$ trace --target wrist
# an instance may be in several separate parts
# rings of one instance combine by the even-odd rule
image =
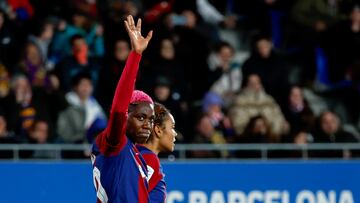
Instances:
[[[139,53],[134,50],[131,50],[130,54],[129,52],[129,57],[131,55],[136,58],[140,58],[137,60],[140,60],[142,56],[143,55]]]
[[[140,50],[132,49],[131,51],[138,54],[138,55],[142,55],[143,51],[144,50]]]

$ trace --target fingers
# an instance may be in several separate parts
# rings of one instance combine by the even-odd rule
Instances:
[[[130,14],[129,16],[126,17],[128,18],[124,21],[126,29],[128,32],[135,29],[135,26],[133,18]]]
[[[130,15],[127,16],[127,21],[131,29],[135,27],[135,25],[133,17]]]
[[[137,22],[137,27],[136,25],[137,31],[139,31],[141,34],[141,24],[142,22],[140,18],[139,18]]]
[[[124,20],[126,21],[124,21],[125,27],[128,33],[130,32],[130,27],[128,21]]]
[[[147,35],[146,40],[149,41],[151,40],[153,33],[152,29]]]

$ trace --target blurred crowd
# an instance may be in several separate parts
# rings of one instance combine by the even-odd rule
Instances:
[[[128,14],[143,19],[144,34],[154,29],[154,37],[143,57],[136,88],[143,90],[170,109],[175,118],[178,132],[177,143],[295,143],[301,145],[312,143],[343,143],[360,142],[360,1],[350,0],[250,0],[244,1],[224,0],[88,0],[0,0],[0,143],[65,143],[74,144],[91,143],[99,131],[105,129],[116,85],[130,50],[129,41],[122,22]],[[245,155],[230,152],[192,151],[191,157],[242,157]],[[50,153],[32,151],[20,155],[26,157],[51,157]],[[63,156],[75,157],[88,156],[88,153],[78,154],[69,152]],[[355,156],[349,152],[345,156]]]

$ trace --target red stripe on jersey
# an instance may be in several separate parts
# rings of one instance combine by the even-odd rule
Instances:
[[[149,167],[153,168],[154,172],[149,181],[149,188],[148,190],[149,192],[153,190],[158,183],[163,177],[163,175],[160,170],[160,162],[156,154],[142,154],[142,155],[146,162]]]

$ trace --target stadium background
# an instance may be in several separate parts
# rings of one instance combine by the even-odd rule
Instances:
[[[105,125],[115,86],[129,50],[128,40],[123,25],[123,17],[130,14],[143,19],[144,33],[151,29],[156,33],[142,60],[137,86],[171,109],[177,121],[178,139],[177,151],[171,155],[162,155],[169,192],[168,202],[274,202],[345,203],[360,202],[359,150],[360,128],[360,3],[354,0],[251,0],[246,1],[184,0],[53,0],[2,0],[0,4],[0,154],[1,202],[91,202],[95,199],[88,145]],[[79,78],[87,78],[91,83],[87,90],[88,108],[77,104],[71,99],[84,92],[76,92],[74,86]],[[80,40],[80,46],[71,45],[70,39],[75,36]],[[262,96],[263,100],[253,100],[249,93]],[[259,76],[248,85],[251,74]]]

